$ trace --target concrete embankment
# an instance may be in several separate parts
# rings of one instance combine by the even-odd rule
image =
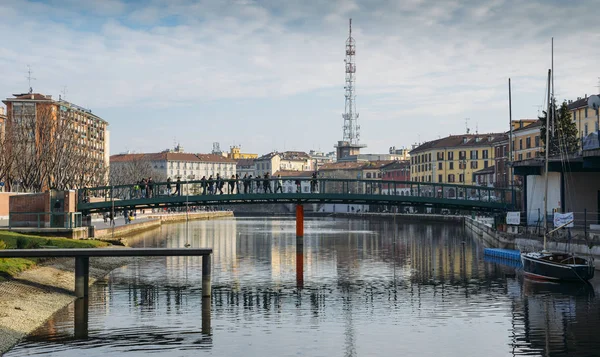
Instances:
[[[132,223],[109,228],[99,229],[94,231],[93,237],[101,239],[111,237],[119,238],[129,234],[138,233],[157,228],[166,223],[174,223],[190,220],[207,220],[219,218],[233,217],[233,212],[229,211],[216,211],[214,212],[191,212],[186,215],[185,213],[169,214],[151,214],[146,216],[146,220],[142,222],[133,221]]]
[[[20,273],[13,279],[0,282],[0,355],[6,352],[22,339],[46,322],[55,312],[75,300],[74,291],[74,259],[55,259],[36,268]],[[131,263],[142,258],[128,257],[113,257],[109,258],[90,258],[89,281],[91,285],[105,276],[111,271],[117,268]],[[101,249],[122,249],[114,246],[109,248],[98,248]]]

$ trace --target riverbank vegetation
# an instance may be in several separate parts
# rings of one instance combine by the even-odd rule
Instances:
[[[0,249],[28,249],[51,248],[93,248],[106,246],[110,244],[105,242],[96,240],[77,240],[59,237],[44,237],[24,234],[8,231],[0,231]],[[0,281],[4,278],[10,277],[20,272],[31,268],[35,266],[44,259],[38,258],[0,258]]]

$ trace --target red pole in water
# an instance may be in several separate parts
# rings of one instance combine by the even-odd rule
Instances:
[[[301,204],[297,204],[296,207],[296,236],[299,237],[303,237],[304,229],[304,214],[303,205]]]
[[[297,288],[303,288],[303,266],[304,262],[303,249],[304,220],[303,205],[297,203],[296,208],[296,270]]]

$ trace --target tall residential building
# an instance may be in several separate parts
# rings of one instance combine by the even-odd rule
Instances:
[[[584,97],[578,97],[577,100],[572,101],[568,101],[567,107],[571,114],[571,118],[575,123],[577,127],[578,137],[581,141],[591,133],[599,130],[600,120],[600,114],[598,111],[588,107],[588,96],[586,93]]]
[[[248,153],[242,153],[241,151],[241,147],[239,146],[235,146],[235,145],[230,147],[230,152],[226,155],[230,159],[236,160],[243,159],[256,159],[258,156],[258,154]]]
[[[481,169],[494,165],[494,145],[508,137],[505,133],[490,133],[488,134],[468,134],[451,136],[423,143],[415,148],[410,152],[411,158],[411,181],[442,183],[451,183],[474,184],[473,173]]]
[[[51,96],[38,93],[26,93],[22,94],[14,94],[12,98],[8,98],[2,101],[6,106],[6,132],[12,135],[26,134],[35,150],[44,150],[48,147],[48,143],[56,143],[59,138],[67,139],[63,142],[73,148],[68,151],[68,155],[78,156],[79,166],[85,169],[84,176],[97,175],[101,177],[95,177],[92,184],[104,183],[108,180],[107,170],[109,159],[109,145],[108,122],[96,115],[90,110],[64,100],[53,100]],[[42,189],[49,183],[44,183],[41,188]],[[78,185],[71,184],[70,188]],[[79,174],[72,172],[73,176]],[[82,178],[79,182],[85,182]]]
[[[513,155],[514,161],[518,161],[537,158],[542,150],[542,144],[540,135],[540,131],[542,122],[538,119],[536,122],[514,129],[512,134],[513,140]]]

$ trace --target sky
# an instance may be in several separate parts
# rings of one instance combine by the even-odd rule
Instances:
[[[387,153],[391,145],[399,148],[453,134],[463,134],[468,126],[473,133],[508,131],[508,77],[512,78],[512,119],[535,118],[544,102],[547,71],[551,64],[551,40],[554,36],[555,95],[559,100],[576,99],[599,91],[600,28],[596,14],[600,1],[520,0],[377,0],[355,1],[319,0],[304,1],[258,0],[162,1],[88,0],[2,0],[0,4],[2,43],[0,50],[0,97],[29,91],[27,72],[30,65],[33,91],[64,98],[87,108],[109,122],[111,153],[160,151],[179,143],[189,152],[210,153],[214,141],[226,150],[232,145],[240,145],[243,152],[263,154],[274,150],[333,151],[335,142],[342,139],[345,41],[348,35],[348,19],[352,17],[356,51],[356,99],[363,153]]]

